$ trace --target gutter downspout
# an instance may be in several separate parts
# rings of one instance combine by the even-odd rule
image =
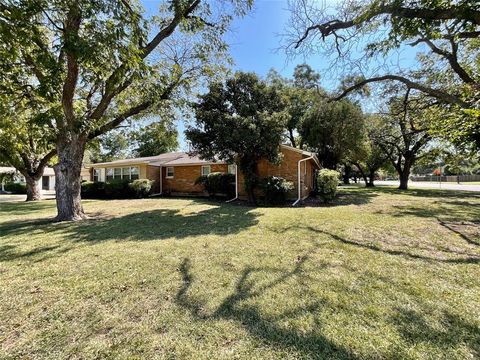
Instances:
[[[160,164],[160,185],[159,194],[161,195],[163,192],[163,168]]]
[[[298,199],[291,205],[293,206],[297,205],[297,204],[301,199],[301,163],[303,162],[315,158],[312,156],[305,158],[298,161],[298,187]]]
[[[238,167],[235,163],[235,196],[234,198],[227,201],[225,202],[227,203],[231,202],[237,199],[238,199]]]

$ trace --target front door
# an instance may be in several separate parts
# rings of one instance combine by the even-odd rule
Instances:
[[[49,176],[43,176],[42,179],[42,189],[45,190],[49,190]]]

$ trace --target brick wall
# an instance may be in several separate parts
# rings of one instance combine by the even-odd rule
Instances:
[[[160,167],[158,166],[147,165],[146,168],[146,178],[151,180],[155,180],[152,186],[152,193],[159,193],[160,191]]]
[[[283,156],[283,160],[279,165],[275,165],[265,160],[261,160],[258,165],[258,173],[260,177],[273,176],[280,176],[293,183],[294,187],[293,191],[291,191],[288,197],[295,200],[298,196],[298,189],[297,185],[298,181],[298,161],[306,157],[306,156],[296,151],[284,148],[281,148],[281,152]],[[301,163],[301,172],[302,176],[301,180],[302,184],[302,198],[307,196],[313,188],[313,172],[315,168],[313,160],[308,160]],[[239,173],[239,196],[246,199],[247,195],[244,189],[244,179],[243,174]]]
[[[162,167],[162,182],[163,192],[195,193],[203,193],[203,186],[194,184],[197,178],[201,176],[201,165],[188,165],[184,166],[174,166],[174,176],[172,179],[166,178],[166,167]],[[210,172],[227,172],[227,164],[211,164]]]

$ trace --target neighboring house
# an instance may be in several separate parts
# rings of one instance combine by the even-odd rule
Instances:
[[[37,185],[39,188],[39,190],[55,190],[55,176],[53,168],[49,167],[45,167],[42,178],[38,181]],[[12,173],[14,174],[13,178],[13,182],[18,183],[25,184],[25,177],[18,172],[15,168],[11,167],[0,167],[0,173]],[[3,192],[3,183],[1,188]]]
[[[195,184],[195,180],[202,175],[207,175],[212,172],[236,173],[236,166],[222,161],[213,162],[194,157],[182,152],[172,152],[156,156],[121,160],[103,163],[91,164],[91,181],[109,181],[117,179],[123,179],[132,180],[142,178],[154,180],[153,191],[157,194],[194,195],[204,195],[203,187]],[[294,183],[295,190],[290,195],[290,199],[304,198],[308,196],[313,189],[315,172],[320,166],[317,157],[312,153],[281,144],[280,149],[283,156],[282,162],[278,165],[272,164],[265,160],[260,161],[258,167],[258,173],[260,177],[273,176],[280,176]],[[242,173],[238,172],[235,180],[239,198],[246,198],[244,187],[244,178]],[[301,186],[297,187],[299,182]]]

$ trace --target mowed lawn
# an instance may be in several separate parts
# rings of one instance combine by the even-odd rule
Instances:
[[[56,208],[53,200],[34,203],[0,203],[0,358],[99,359],[391,359],[478,359],[480,355],[480,194],[430,190],[399,191],[387,188],[375,189],[350,188],[341,190],[338,200],[333,205],[295,208],[256,208],[195,199],[161,199],[106,201],[84,201],[84,207],[92,219],[79,223],[51,223]]]

